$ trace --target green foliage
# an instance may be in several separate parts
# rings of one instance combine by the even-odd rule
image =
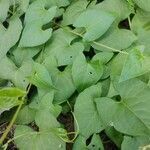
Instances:
[[[96,83],[101,77],[103,73],[103,67],[100,61],[99,60],[93,61],[92,61],[89,63],[86,62],[86,59],[82,53],[75,59],[75,60],[72,67],[72,73],[73,79],[78,91],[81,91],[86,88]],[[78,68],[77,70],[78,66],[80,66],[79,70]]]
[[[100,38],[97,40],[96,40],[97,42],[111,47],[119,50],[125,49],[129,47],[134,41],[136,41],[137,38],[136,37],[131,31],[124,29],[120,29],[118,28],[114,29],[114,26],[113,28],[108,30],[105,35]],[[97,50],[98,50],[102,51],[106,49],[107,52],[108,50],[109,49],[102,47],[103,46],[96,44],[98,43],[93,43],[92,46]]]
[[[0,139],[0,148],[7,149],[12,140],[19,150],[66,150],[66,143],[73,143],[73,150],[103,150],[110,145],[112,149],[125,150],[149,149],[150,145],[150,42],[150,0],[41,0],[0,0],[0,123],[11,122]],[[13,125],[15,127],[12,139],[6,138]]]
[[[145,136],[139,137],[130,137],[126,136],[125,135],[124,140],[121,147],[122,147],[122,150],[127,150],[125,149],[132,150],[137,150],[139,148],[144,149],[144,148],[148,149],[149,148],[149,144],[150,142],[149,138]]]
[[[93,133],[97,133],[103,130],[103,125],[99,116],[97,110],[95,106],[94,99],[101,96],[101,86],[99,82],[98,84],[90,87],[86,89],[77,97],[76,101],[75,108],[74,112],[78,123],[79,127],[80,134],[87,138]]]
[[[84,27],[86,31],[86,32],[83,37],[85,39],[83,40],[92,41],[99,38],[100,37],[106,32],[111,25],[115,19],[115,18],[116,17],[111,14],[104,11],[97,10],[91,9],[92,10],[87,10],[82,13],[79,16],[76,20],[73,25],[76,27]],[[90,22],[89,20],[90,18]]]
[[[20,136],[21,137],[16,140],[15,141],[18,146],[19,149],[24,150],[28,149],[31,150],[33,149],[38,150],[44,149],[45,150],[49,150],[49,148],[55,149],[58,150],[65,150],[65,145],[63,141],[62,143],[62,140],[57,137],[58,136],[48,131],[39,132],[39,133],[26,126],[18,126],[15,133],[15,136],[18,137]]]
[[[6,54],[12,46],[14,46],[17,42],[19,40],[22,29],[22,24],[20,19],[16,16],[12,16],[9,21],[9,26],[7,30],[2,24],[1,22],[0,25],[0,44],[1,42],[0,49],[0,58],[2,59]]]
[[[20,99],[26,94],[26,92],[16,88],[4,88],[0,90],[0,114],[7,110],[8,110],[14,107],[15,106],[19,105],[21,102],[22,101],[24,100]]]
[[[138,6],[139,7],[146,11],[150,11],[150,1],[148,0],[133,0]]]
[[[80,136],[77,138],[73,147],[73,150],[77,150],[79,149],[86,150],[90,150],[88,149],[92,150],[96,150],[99,149],[104,150],[104,148],[101,140],[99,136],[99,135],[94,134],[90,143],[91,144],[86,145],[86,139],[82,136]]]
[[[43,44],[48,41],[48,40],[51,36],[52,30],[51,28],[49,29],[44,30],[42,29],[45,24],[49,23],[54,17],[56,13],[56,8],[55,6],[47,10],[44,8],[46,1],[45,2],[45,3],[42,1],[37,0],[39,1],[32,2],[34,3],[30,5],[26,13],[25,20],[25,27],[23,31],[19,46],[22,47],[29,47],[38,46],[42,44]],[[32,36],[36,37],[32,39],[29,38],[32,38]]]
[[[150,90],[146,84],[142,82],[137,79],[132,79],[134,80],[129,80],[126,82],[118,85],[117,89],[121,97],[121,99],[119,102],[109,98],[100,98],[96,99],[97,107],[100,115],[103,121],[106,126],[112,126],[122,133],[124,133],[135,136],[149,135],[150,133],[150,121],[148,116],[150,115],[149,106],[150,101],[149,100],[149,96]],[[128,122],[125,121],[128,120]]]
[[[9,1],[7,0],[1,0],[0,7],[0,15],[1,13],[0,17],[0,21],[3,22],[7,17],[7,13],[9,9]]]

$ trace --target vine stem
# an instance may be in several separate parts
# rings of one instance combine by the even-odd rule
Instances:
[[[31,84],[29,84],[26,94],[22,97],[22,101],[20,103],[12,119],[5,131],[0,139],[0,145],[2,145],[7,136],[11,129],[16,120],[19,113],[21,109],[23,104],[24,104],[24,100],[26,96],[29,92],[31,87]]]
[[[94,41],[93,40],[93,44],[106,48],[113,51],[114,52],[118,52],[124,54],[129,54],[127,52],[121,51],[117,49],[110,47],[101,43]],[[78,36],[83,37],[82,34],[72,31],[69,31],[72,33]]]
[[[128,55],[128,53],[124,51],[121,51],[119,50],[108,46],[95,41],[93,43],[96,45],[109,49],[113,51],[113,52],[117,52]]]
[[[128,16],[128,21],[130,29],[131,29],[132,26],[130,16]]]
[[[19,113],[23,104],[23,102],[21,102],[14,115],[10,123],[4,133],[0,139],[0,145],[4,144],[3,143],[3,142],[7,136],[11,129],[13,125],[16,120]]]
[[[95,41],[91,42],[94,44],[102,47],[110,50],[113,52],[116,52],[128,55],[128,52],[122,51],[111,47]],[[83,35],[80,33],[78,33],[74,31],[64,28],[64,27],[57,23],[53,22],[53,23],[62,28],[62,29],[67,31],[80,37],[83,38]]]

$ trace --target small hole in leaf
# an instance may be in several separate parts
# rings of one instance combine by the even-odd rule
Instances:
[[[95,147],[94,143],[92,146],[93,147]]]
[[[65,66],[59,66],[57,67],[59,71],[63,72],[67,66],[68,65],[63,65]]]
[[[94,73],[90,72],[88,73],[92,75]]]
[[[47,10],[51,7],[48,7],[47,5],[43,7],[46,9],[44,10]]]
[[[74,56],[70,56],[71,60],[73,57]]]

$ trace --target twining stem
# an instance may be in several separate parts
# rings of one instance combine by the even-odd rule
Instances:
[[[2,145],[4,141],[11,129],[16,120],[19,113],[21,109],[23,104],[24,104],[24,100],[26,96],[29,92],[31,87],[31,84],[29,84],[27,91],[25,96],[23,96],[19,105],[11,121],[5,131],[0,139],[0,145]]]
[[[16,111],[10,123],[4,133],[0,139],[0,145],[4,144],[3,143],[3,142],[7,136],[11,129],[13,125],[17,118],[18,114],[20,111],[23,104],[23,102],[21,102]]]

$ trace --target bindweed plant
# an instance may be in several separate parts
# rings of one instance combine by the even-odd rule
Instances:
[[[3,150],[10,149],[9,145],[13,143],[18,150],[107,150],[110,144],[113,143],[112,148],[122,150],[148,150],[150,143],[150,0],[44,0],[0,0],[0,145]],[[1,126],[7,123],[6,130],[1,130]],[[65,121],[64,116],[73,118]],[[10,138],[8,135],[10,131],[14,133]],[[110,142],[107,144],[106,137]],[[70,142],[71,148],[67,147]]]

